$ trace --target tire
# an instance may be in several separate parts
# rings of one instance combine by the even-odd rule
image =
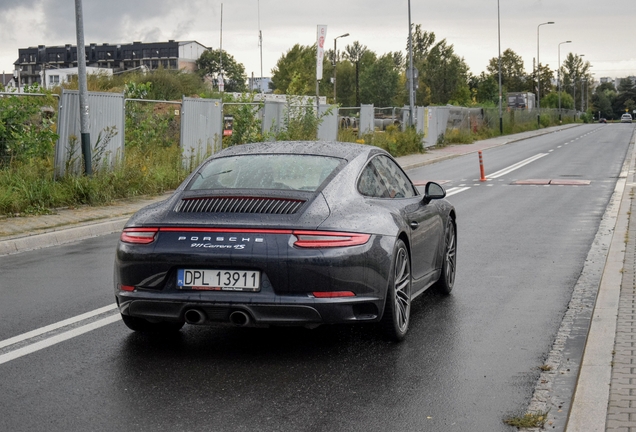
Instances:
[[[185,322],[171,322],[163,321],[154,323],[142,318],[134,317],[122,314],[121,316],[123,321],[128,328],[136,332],[155,333],[166,333],[177,332],[184,326]]]
[[[457,240],[455,225],[452,219],[449,219],[445,235],[445,246],[441,273],[440,277],[434,286],[434,290],[440,294],[449,295],[453,288],[455,280],[456,270],[456,262]]]
[[[410,259],[407,248],[402,240],[398,240],[395,246],[392,262],[391,275],[387,292],[384,311],[381,323],[384,334],[391,340],[396,342],[403,340],[408,330],[410,321],[411,299],[411,276]]]

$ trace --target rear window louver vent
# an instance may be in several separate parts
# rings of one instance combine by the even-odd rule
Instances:
[[[295,214],[298,210],[305,202],[304,200],[299,200],[272,198],[234,197],[207,197],[205,198],[194,198],[182,199],[175,209],[176,212],[185,213],[243,213],[266,214]]]

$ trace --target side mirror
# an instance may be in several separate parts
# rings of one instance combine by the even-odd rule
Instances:
[[[433,200],[442,199],[446,197],[446,192],[444,188],[440,185],[434,182],[428,182],[425,187],[424,202],[426,204]]]

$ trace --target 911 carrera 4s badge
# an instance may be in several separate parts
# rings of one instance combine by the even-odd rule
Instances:
[[[244,250],[247,243],[264,243],[264,238],[259,237],[251,238],[253,237],[231,236],[227,237],[223,236],[211,237],[213,236],[179,236],[178,241],[191,241],[191,248],[209,249]]]

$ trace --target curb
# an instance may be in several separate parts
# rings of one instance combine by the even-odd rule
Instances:
[[[617,211],[614,231],[607,255],[588,333],[577,381],[565,430],[569,432],[605,432],[610,396],[610,388],[612,379],[613,361],[624,266],[627,246],[625,239],[629,229],[632,200],[630,193],[633,189],[635,177],[634,166],[636,159],[636,134],[632,134],[631,143],[631,152],[617,183],[615,191],[620,193],[620,205]]]
[[[0,241],[0,256],[5,256],[38,249],[65,244],[85,239],[109,234],[121,231],[126,222],[130,216],[124,217],[97,223],[88,223],[70,228],[63,228],[55,231],[21,237],[8,240]]]

